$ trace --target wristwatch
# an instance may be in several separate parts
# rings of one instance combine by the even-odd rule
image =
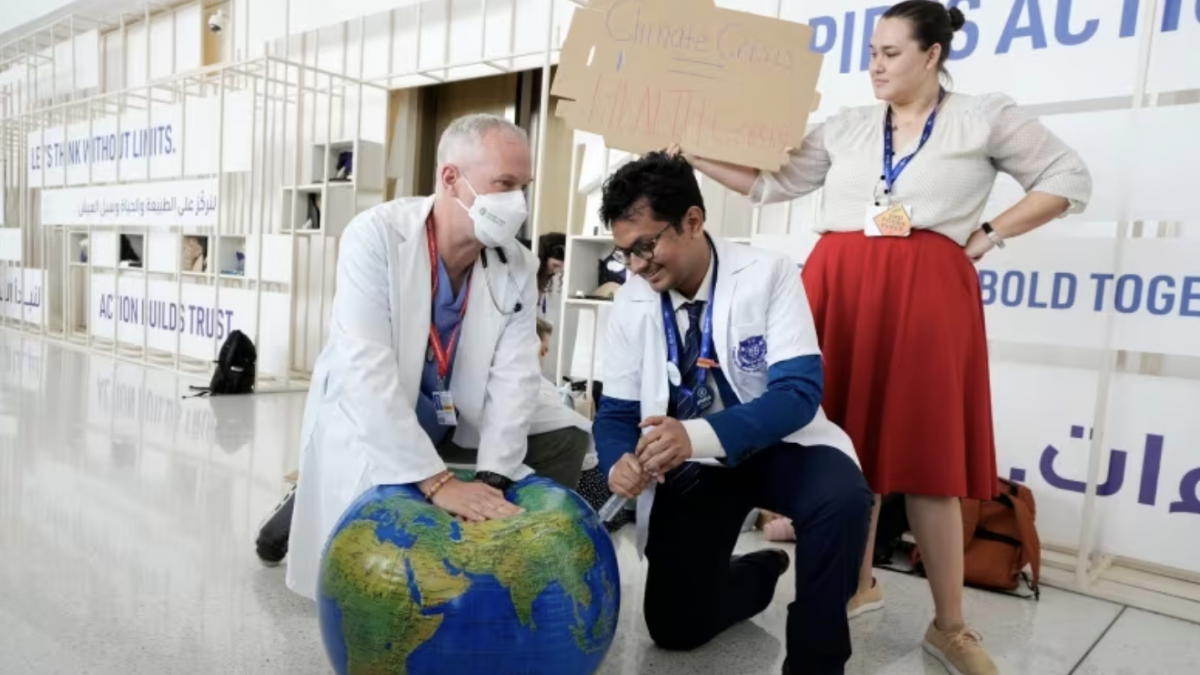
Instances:
[[[503,475],[487,471],[480,471],[475,474],[475,480],[481,482],[502,492],[506,491],[513,485],[514,481]]]
[[[994,245],[998,248],[1003,249],[1005,245],[1004,239],[997,233],[995,231],[990,224],[990,222],[984,222],[981,227],[985,234]]]

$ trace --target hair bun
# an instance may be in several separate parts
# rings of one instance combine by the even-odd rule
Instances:
[[[966,22],[966,18],[961,9],[956,6],[948,8],[948,11],[950,23],[952,30],[956,32],[962,29]]]

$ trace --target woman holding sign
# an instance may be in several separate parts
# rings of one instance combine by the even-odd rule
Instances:
[[[871,78],[880,105],[844,110],[812,130],[780,171],[770,173],[694,157],[695,168],[760,205],[793,199],[824,187],[823,217],[816,230],[823,234],[802,270],[825,360],[824,410],[851,435],[869,482],[875,494],[906,493],[909,519],[926,565],[937,614],[925,637],[925,649],[961,675],[997,672],[975,633],[967,628],[962,609],[963,545],[959,498],[992,499],[997,485],[984,317],[977,275],[971,263],[995,248],[1060,216],[1081,211],[1091,194],[1089,171],[1076,154],[1008,96],[949,93],[941,84],[954,33],[965,24],[962,12],[931,0],[910,0],[890,7],[876,27],[871,44]],[[1026,191],[1024,199],[987,224],[979,221],[1000,170],[1014,177]],[[861,571],[859,590],[848,609],[852,616],[883,607],[883,595],[872,577],[870,552]]]

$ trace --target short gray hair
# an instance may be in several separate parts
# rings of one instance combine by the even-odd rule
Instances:
[[[461,161],[462,153],[476,149],[487,134],[495,130],[507,131],[528,144],[528,138],[525,130],[501,116],[487,113],[474,113],[457,118],[450,123],[441,136],[437,150],[437,162],[439,169],[446,164]]]

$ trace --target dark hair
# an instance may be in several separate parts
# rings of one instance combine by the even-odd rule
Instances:
[[[936,0],[906,0],[890,7],[882,16],[886,18],[907,19],[911,24],[913,37],[920,45],[923,51],[927,51],[935,44],[940,45],[939,69],[946,74],[945,63],[950,55],[954,33],[964,27],[966,19],[962,11],[957,7],[947,8]]]
[[[543,292],[548,292],[552,274],[549,268],[549,261],[554,260],[565,261],[565,253],[566,235],[562,233],[552,232],[540,236],[538,242],[538,251],[539,267],[537,273],[537,279],[538,289]]]
[[[703,198],[692,165],[680,154],[672,155],[656,150],[621,167],[604,182],[602,193],[602,203],[598,212],[601,221],[610,228],[614,221],[630,219],[641,202],[645,198],[655,220],[666,222],[680,230],[685,216],[690,208],[697,205],[706,216]]]

